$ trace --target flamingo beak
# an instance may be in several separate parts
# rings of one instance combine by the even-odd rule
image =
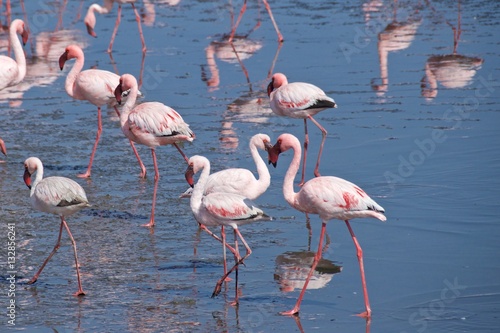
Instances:
[[[28,188],[31,189],[31,176],[30,172],[29,172],[27,167],[26,166],[25,171],[23,177],[25,183]]]
[[[86,23],[86,26],[88,34],[95,38],[97,37],[97,36],[93,28],[90,24]]]
[[[281,152],[280,146],[278,141],[278,143],[271,147],[267,149],[268,155],[268,163],[273,165],[276,168],[277,163],[279,155]]]
[[[21,35],[23,43],[23,46],[25,46],[28,40],[29,34],[27,30],[25,29],[23,29],[23,31]]]
[[[114,92],[114,95],[119,105],[121,105],[122,99],[123,90],[122,87],[122,82],[120,78],[120,82],[119,84],[116,88]]]
[[[194,188],[194,171],[193,166],[191,163],[187,168],[185,174],[185,178],[188,184],[193,188]]]
[[[267,93],[269,97],[271,93],[274,89],[274,80],[273,80],[268,84],[267,89]]]
[[[68,52],[67,50],[60,56],[59,60],[59,64],[60,70],[63,70],[65,62],[68,60]]]

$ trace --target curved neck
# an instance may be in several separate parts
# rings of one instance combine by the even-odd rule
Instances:
[[[293,144],[292,148],[294,152],[293,158],[287,171],[285,175],[283,186],[283,192],[285,200],[293,207],[295,207],[294,203],[297,193],[294,192],[294,180],[300,166],[301,152],[301,147],[299,142],[297,140],[297,144]]]
[[[121,127],[122,126],[123,127],[128,120],[128,116],[135,105],[138,93],[138,88],[137,84],[136,84],[131,87],[125,103],[123,106],[120,116]]]
[[[92,13],[96,12],[100,14],[106,14],[110,12],[113,6],[114,1],[110,0],[105,0],[104,3],[104,7],[103,7],[96,3],[91,5],[88,10],[88,13]]]
[[[39,163],[37,163],[35,180],[33,182],[31,185],[30,195],[33,195],[37,185],[43,179],[43,175],[44,171],[43,164]]]
[[[65,83],[65,89],[69,96],[79,99],[75,96],[74,91],[74,84],[78,75],[81,71],[84,65],[84,56],[83,51],[82,53],[77,56],[79,57],[76,57],[75,62],[72,68],[68,74]]]
[[[264,161],[260,155],[257,147],[255,143],[251,141],[250,145],[250,149],[251,155],[256,165],[257,170],[258,174],[259,177],[257,181],[261,186],[267,188],[269,186],[271,177],[270,174],[269,170],[266,165]]]
[[[10,43],[11,43],[15,58],[18,68],[17,81],[21,81],[25,77],[26,71],[26,60],[23,48],[17,34],[17,28],[15,24],[10,28],[9,33]]]
[[[190,200],[190,205],[194,213],[196,214],[200,211],[201,203],[206,182],[207,182],[210,172],[210,164],[206,162],[203,166],[203,168],[198,180],[194,187]]]

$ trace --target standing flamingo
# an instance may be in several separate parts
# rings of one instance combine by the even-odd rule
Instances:
[[[263,159],[259,154],[258,149],[266,150],[272,147],[270,139],[268,135],[259,133],[252,137],[249,144],[250,151],[256,165],[259,178],[257,180],[254,175],[250,170],[242,168],[232,168],[226,169],[210,174],[204,187],[203,195],[207,195],[211,193],[221,192],[226,193],[233,193],[241,195],[251,200],[255,200],[266,191],[270,184],[270,173]],[[225,234],[224,225],[221,226],[221,239],[216,236],[204,225],[198,220],[200,228],[204,230],[210,235],[223,243],[223,256],[224,274],[227,274],[227,269],[225,247]],[[193,190],[191,186],[187,191],[182,194],[181,197],[190,197]]]
[[[73,248],[78,282],[78,291],[73,295],[78,296],[86,295],[82,288],[76,247],[76,243],[71,233],[65,217],[75,213],[84,208],[90,206],[87,199],[84,189],[76,182],[68,178],[55,176],[51,177],[43,178],[43,165],[39,158],[35,157],[30,157],[24,161],[25,170],[24,175],[24,181],[30,190],[31,205],[37,210],[44,212],[55,214],[60,216],[61,221],[58,239],[54,248],[35,275],[27,284],[32,284],[36,282],[44,267],[60,247],[62,232],[64,226],[71,240]],[[36,171],[36,177],[32,184],[31,177]]]
[[[322,131],[322,139],[316,165],[314,171],[316,177],[320,176],[319,169],[320,160],[327,132],[312,116],[328,108],[338,108],[334,100],[326,95],[323,90],[316,86],[308,83],[298,82],[288,83],[286,76],[281,73],[275,73],[272,77],[272,79],[267,88],[268,95],[270,98],[270,106],[273,112],[277,115],[304,119],[305,136],[302,175],[299,187],[304,184],[307,153],[307,149],[309,141],[307,126],[307,119],[309,119]]]
[[[100,6],[99,4],[93,4],[90,6],[84,19],[84,22],[87,28],[88,34],[94,37],[98,37],[97,36],[94,29],[96,23],[96,19],[95,12],[98,12],[100,14],[106,14],[110,12],[113,6],[114,2],[118,2],[118,12],[117,17],[114,28],[108,48],[107,52],[111,53],[112,51],[114,40],[118,30],[121,20],[121,16],[122,4],[130,3],[134,11],[137,23],[142,45],[142,52],[145,53],[147,49],[143,35],[141,23],[141,19],[135,5],[136,0],[104,0],[104,6]]]
[[[217,283],[214,291],[212,297],[217,296],[220,292],[222,284],[234,269],[235,270],[252,252],[250,248],[238,229],[238,226],[257,221],[271,220],[271,218],[244,196],[236,193],[212,192],[214,193],[204,194],[210,172],[210,163],[208,159],[202,156],[196,155],[190,158],[188,162],[188,167],[185,174],[186,179],[189,184],[195,186],[190,200],[190,204],[194,217],[199,223],[210,226],[231,226],[234,231],[235,244],[234,245],[236,263]],[[243,258],[240,257],[238,247],[238,236],[247,250]],[[200,171],[201,172],[198,182],[194,184],[193,175]],[[236,280],[236,290],[234,304],[238,304],[238,297],[237,278]]]
[[[63,70],[66,61],[75,58],[76,60],[65,81],[65,88],[68,95],[78,100],[86,100],[97,106],[98,118],[98,129],[97,134],[86,172],[77,176],[81,178],[87,178],[91,176],[91,169],[97,147],[102,131],[101,106],[106,105],[113,106],[117,114],[120,114],[116,106],[117,102],[114,94],[114,90],[119,83],[120,77],[112,72],[96,69],[92,69],[81,71],[84,64],[84,54],[81,48],[77,45],[69,45],[59,59],[60,70]],[[139,163],[141,169],[140,178],[146,177],[146,169],[132,141],[129,142]]]
[[[176,143],[186,141],[192,142],[195,138],[195,134],[184,121],[180,114],[173,109],[159,102],[147,102],[135,106],[135,102],[138,94],[138,84],[136,78],[129,74],[125,74],[120,77],[119,83],[116,88],[114,94],[120,104],[123,92],[130,90],[127,100],[124,105],[120,116],[121,128],[123,132],[128,139],[140,144],[148,146],[151,150],[155,170],[154,187],[151,216],[149,223],[143,226],[153,227],[155,223],[154,218],[157,188],[160,177],[157,162],[155,148],[161,145],[174,145],[187,162],[188,158],[182,151]]]
[[[28,39],[28,32],[23,21],[19,19],[15,19],[11,24],[9,30],[9,37],[15,56],[15,60],[9,57],[0,54],[0,90],[10,86],[18,85],[24,78],[26,74],[26,60],[25,55],[17,34],[21,35],[23,41],[23,45],[25,45]]]
[[[277,34],[278,38],[278,42],[280,43],[284,41],[283,37],[276,23],[271,10],[270,5],[269,5],[267,0],[262,0],[267,10],[269,15]],[[238,18],[236,22],[232,27],[232,30],[229,38],[229,42],[232,42],[234,36],[237,28],[247,7],[247,0],[244,0],[244,2],[240,11]]]
[[[340,178],[329,176],[325,176],[314,178],[306,182],[298,193],[294,192],[293,182],[300,166],[301,152],[301,146],[299,141],[295,136],[286,133],[279,136],[275,145],[268,150],[269,162],[276,166],[279,154],[293,148],[294,153],[293,158],[284,178],[283,193],[286,201],[294,208],[305,213],[318,214],[322,221],[321,233],[317,252],[305,283],[294,308],[280,314],[287,315],[294,315],[299,312],[301,302],[315,268],[321,258],[323,240],[327,222],[333,219],[344,220],[355,245],[360,268],[366,311],[358,315],[370,319],[371,315],[364,270],[362,251],[348,220],[354,218],[374,217],[382,221],[386,221],[383,208],[372,199],[359,187],[352,183]]]

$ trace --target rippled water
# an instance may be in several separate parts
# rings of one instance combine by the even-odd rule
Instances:
[[[0,135],[7,143],[8,155],[0,166],[0,218],[4,226],[1,254],[1,330],[25,330],[29,332],[335,332],[431,332],[496,331],[500,305],[498,197],[500,160],[499,119],[499,5],[496,1],[468,2],[388,1],[344,3],[317,1],[271,1],[272,11],[286,42],[280,47],[264,6],[252,0],[237,32],[247,34],[261,18],[261,26],[235,44],[244,68],[221,38],[231,30],[229,2],[195,1],[146,1],[139,3],[148,50],[142,71],[140,43],[132,10],[126,5],[111,61],[106,51],[117,11],[97,18],[96,39],[87,36],[82,18],[91,2],[72,1],[61,10],[63,18],[59,26],[59,1],[25,3],[32,32],[30,42],[25,46],[29,67],[25,83],[0,93]],[[219,244],[196,228],[187,200],[177,198],[187,187],[184,177],[185,163],[173,147],[160,147],[157,152],[161,175],[154,233],[140,226],[149,220],[153,181],[152,154],[144,147],[138,148],[149,172],[147,180],[137,178],[140,170],[112,110],[103,112],[103,132],[89,181],[75,178],[86,168],[96,133],[96,109],[88,103],[72,100],[63,89],[67,68],[61,72],[56,61],[70,42],[85,48],[86,66],[141,76],[145,101],[160,101],[178,110],[198,136],[194,142],[183,146],[187,155],[202,154],[211,159],[213,171],[232,166],[255,169],[247,148],[249,138],[257,132],[268,133],[273,140],[286,131],[303,139],[303,122],[273,116],[265,90],[270,70],[286,73],[290,81],[313,82],[336,100],[340,108],[319,113],[315,118],[329,131],[320,170],[323,175],[337,175],[361,185],[386,211],[387,223],[369,219],[355,220],[352,224],[363,250],[373,316],[370,324],[352,315],[363,310],[363,298],[356,255],[349,234],[342,223],[332,221],[328,226],[329,243],[301,307],[300,318],[293,319],[277,314],[292,307],[300,291],[300,279],[317,247],[320,225],[317,216],[311,216],[311,236],[306,226],[306,217],[290,208],[282,198],[281,185],[291,153],[283,154],[277,168],[271,170],[272,186],[256,202],[276,220],[242,227],[241,231],[254,251],[240,270],[241,297],[238,309],[227,304],[234,298],[234,283],[229,283],[218,298],[209,297],[223,269]],[[76,279],[70,241],[64,233],[62,246],[34,285],[26,284],[53,247],[57,237],[58,217],[34,211],[29,205],[29,192],[22,180],[24,159],[37,155],[44,163],[46,176],[57,175],[74,178],[85,188],[92,207],[68,218],[79,252],[85,297],[75,299]],[[8,325],[7,233],[7,223],[16,225],[16,326]],[[322,133],[310,124],[311,152],[306,176],[310,179]],[[24,17],[20,5],[14,3],[11,18]],[[233,1],[235,16],[242,2]],[[6,51],[2,32],[1,52]]]

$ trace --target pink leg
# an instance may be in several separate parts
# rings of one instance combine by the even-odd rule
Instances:
[[[305,134],[304,145],[303,164],[301,176],[301,180],[299,184],[299,186],[302,186],[304,184],[305,180],[305,174],[307,155],[307,150],[309,143],[309,139],[307,125],[307,119],[304,119],[304,124]]]
[[[268,12],[275,29],[278,36],[278,40],[280,43],[284,41],[282,34],[281,34],[277,25],[275,21],[270,7],[267,1],[268,0],[262,0]]]
[[[356,315],[365,318],[371,318],[371,310],[369,302],[366,282],[364,270],[363,259],[363,254],[362,250],[350,225],[348,220],[345,220],[346,225],[348,228],[354,243],[357,252],[357,256],[360,268],[362,283],[366,311]]]
[[[317,252],[316,252],[312,266],[309,272],[301,292],[297,301],[293,309],[285,312],[281,312],[280,314],[285,315],[294,315],[298,314],[300,309],[300,305],[305,293],[308,284],[321,257],[322,253],[322,245],[325,233],[326,227],[326,223],[323,222],[322,225],[319,242]]]
[[[153,197],[151,214],[150,221],[142,226],[149,227],[154,227],[155,222],[154,219],[155,208],[157,191],[158,184],[160,176],[158,167],[157,162],[155,149],[151,149],[154,167],[155,170],[154,185]]]
[[[183,157],[185,160],[187,164],[189,160],[188,158],[178,146],[176,143],[173,143],[173,144],[177,149]]]
[[[223,242],[221,238],[220,238],[207,228],[205,225],[198,223],[199,224],[199,228],[203,230],[218,241],[222,243]],[[236,253],[235,249],[232,247],[227,243],[226,244],[226,248],[228,249],[234,254]]]
[[[223,267],[224,275],[228,274],[227,273],[226,251],[226,237],[225,230],[224,226],[221,226],[221,235],[223,250]],[[231,280],[231,277],[230,279],[228,275],[225,280],[227,282]]]
[[[112,52],[113,45],[115,37],[117,33],[121,20],[121,13],[122,7],[121,9],[121,4],[119,4],[118,9],[118,13],[114,28],[108,48],[107,52],[110,53]]]
[[[64,225],[63,222],[63,218],[61,218],[61,221],[59,233],[57,241],[52,251],[43,263],[39,270],[37,272],[33,277],[28,283],[28,284],[32,284],[36,282],[39,276],[48,262],[57,251],[60,247],[60,243],[62,234],[62,230]]]
[[[145,166],[142,161],[137,150],[133,141],[129,139],[130,144],[133,151],[139,163],[141,170],[141,172],[139,176],[141,178],[146,178],[147,171]]]
[[[98,129],[95,141],[88,166],[86,172],[82,174],[78,174],[77,177],[82,178],[86,178],[90,177],[91,173],[91,168],[93,163],[94,157],[102,131],[102,124],[101,109],[102,108],[98,107]]]
[[[141,22],[141,19],[138,12],[135,7],[134,3],[131,3],[132,7],[134,11],[137,23],[142,45],[142,52],[145,53],[147,49],[146,46],[143,34]]]
[[[85,294],[82,288],[80,273],[79,268],[79,264],[78,260],[77,255],[76,243],[70,231],[69,227],[67,223],[64,219],[62,219],[62,223],[63,223],[70,238],[72,243],[74,254],[76,268],[78,284],[78,288],[79,288],[77,292],[72,295],[77,296],[81,296],[85,295]]]
[[[240,11],[239,16],[235,24],[233,25],[230,36],[228,40],[229,43],[231,43],[233,39],[237,28],[247,7],[247,0],[244,0],[244,3]]]
[[[322,139],[318,156],[317,162],[315,167],[314,172],[315,177],[317,177],[321,176],[319,172],[319,166],[322,153],[327,134],[327,131],[311,116],[307,117],[321,130],[322,134]]]

